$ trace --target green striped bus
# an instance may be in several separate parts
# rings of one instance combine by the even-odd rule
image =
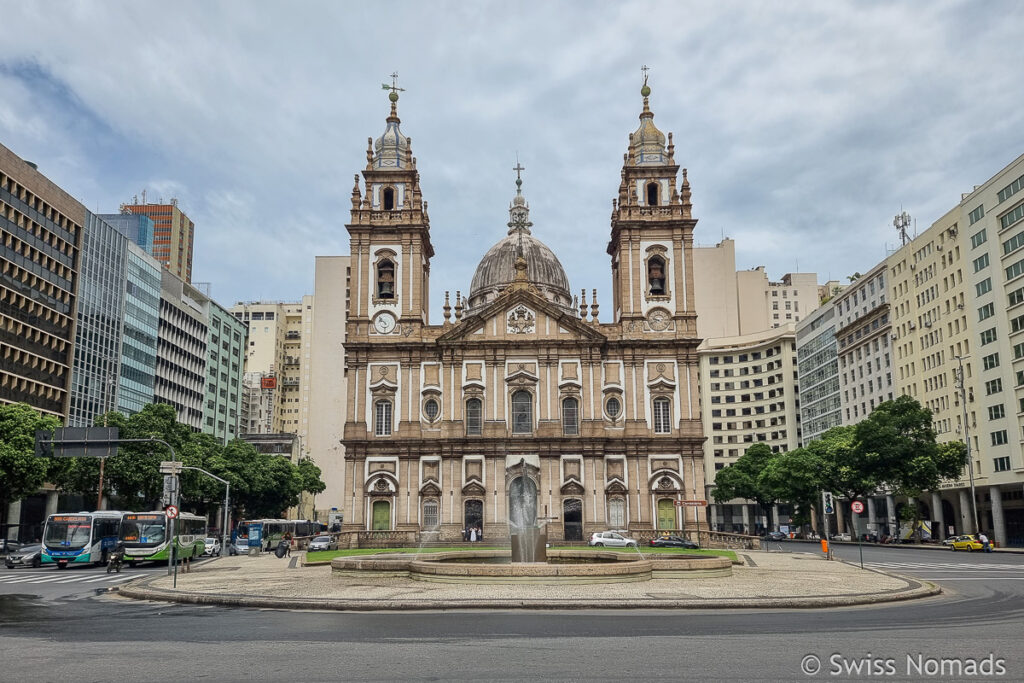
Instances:
[[[131,566],[140,561],[169,561],[171,544],[167,540],[170,532],[170,522],[163,511],[125,513],[121,522],[120,539],[124,546],[125,554],[124,559]],[[207,529],[207,522],[205,518],[189,513],[182,512],[175,521],[175,541],[178,559],[194,558],[202,556],[205,548],[205,540]]]

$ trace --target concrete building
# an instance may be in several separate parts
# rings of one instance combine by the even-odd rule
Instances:
[[[246,348],[246,326],[235,318],[232,314],[210,299],[207,347],[206,378],[204,413],[202,431],[213,435],[225,444],[239,435],[243,390],[243,371]]]
[[[317,496],[316,519],[326,522],[343,511],[345,504],[345,462],[343,444],[348,385],[345,373],[345,330],[350,301],[351,259],[347,256],[320,256],[316,258],[310,368],[316,369],[309,378],[309,392],[308,401],[303,397],[302,409],[308,413],[308,453],[321,470],[326,490]]]
[[[142,203],[121,204],[120,213],[148,216],[153,222],[153,235],[151,255],[159,261],[164,267],[187,283],[191,283],[192,273],[193,247],[195,226],[188,216],[179,209],[177,200],[172,198],[168,204],[160,203],[146,203],[144,196]]]
[[[250,433],[241,435],[242,440],[254,446],[258,452],[287,458],[292,464],[297,464],[301,456],[301,448],[300,439],[296,433]],[[313,496],[303,491],[298,505],[281,512],[285,519],[313,519]]]
[[[147,405],[154,402],[160,313],[161,265],[139,246],[129,240],[126,256],[124,308],[120,352],[120,377],[117,395],[117,408],[119,412],[129,415],[139,412]]]
[[[264,302],[240,302],[231,307],[230,312],[247,329],[247,344],[243,369],[244,376],[242,433],[279,433],[292,430],[284,429],[280,396],[283,386],[285,359],[286,311],[290,310],[294,313],[300,309],[302,303]],[[297,366],[289,362],[289,369],[294,373]]]
[[[843,424],[855,424],[868,415],[880,403],[892,399],[896,390],[892,374],[891,341],[890,337],[892,326],[887,298],[888,274],[884,260],[852,283],[833,299],[837,322],[836,336],[839,367]]]
[[[171,404],[175,409],[178,421],[200,432],[203,426],[206,389],[207,341],[209,333],[209,299],[198,290],[165,269],[162,272],[159,329],[157,351],[157,369],[154,396],[155,402]]]
[[[86,208],[39,172],[33,164],[20,158],[0,144],[0,262],[0,375],[0,403],[24,402],[44,413],[64,418],[69,410],[75,333],[79,253],[82,243]]]
[[[796,343],[798,366],[801,435],[800,446],[819,437],[831,428],[842,424],[842,411],[838,356],[836,337],[837,320],[835,304],[830,300],[805,317],[796,327]]]
[[[80,291],[78,303],[72,386],[67,425],[77,427],[93,426],[96,416],[116,409],[119,386],[128,244],[128,238],[91,212],[86,211],[79,265]]]

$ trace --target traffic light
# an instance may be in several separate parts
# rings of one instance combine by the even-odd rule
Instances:
[[[831,492],[823,492],[823,506],[825,514],[833,514],[835,510],[834,511],[834,506],[833,497]]]

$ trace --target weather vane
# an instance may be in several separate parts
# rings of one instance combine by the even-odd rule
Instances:
[[[643,73],[643,79],[644,77],[643,85],[647,85],[648,78],[648,74],[647,72],[651,69],[645,64],[644,64],[641,69]]]
[[[397,81],[398,75],[396,71],[391,74],[393,81],[392,85],[382,84],[383,89],[392,91],[392,93],[396,94],[400,91],[405,91],[405,89],[397,86]]]

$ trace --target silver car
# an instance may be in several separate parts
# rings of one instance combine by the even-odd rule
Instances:
[[[35,544],[23,546],[17,550],[12,550],[5,559],[6,568],[25,567],[30,567],[37,568],[41,566],[41,559],[40,554],[42,545]]]
[[[604,532],[597,532],[593,533],[588,543],[589,546],[606,547],[637,547],[637,541],[613,531],[606,531]]]
[[[330,536],[324,536],[318,536],[311,540],[308,547],[308,551],[338,550],[337,542]]]

